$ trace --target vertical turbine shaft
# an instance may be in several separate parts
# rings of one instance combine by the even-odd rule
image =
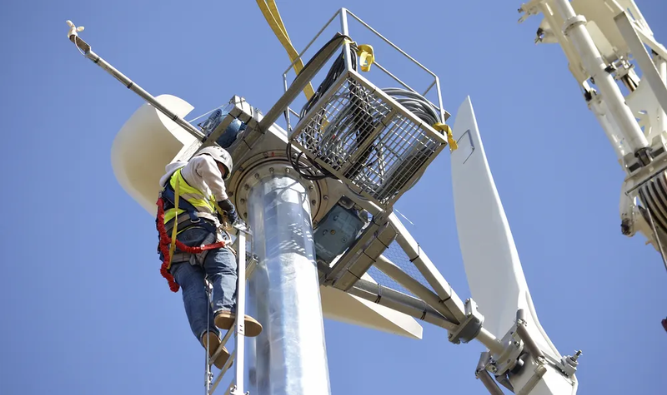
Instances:
[[[276,175],[264,179],[254,186],[249,195],[248,221],[254,234],[253,248],[260,260],[250,283],[250,290],[254,313],[265,329],[256,339],[254,374],[250,375],[257,395],[330,395],[330,389],[321,304],[311,219],[310,203],[305,189],[298,180],[282,175]]]

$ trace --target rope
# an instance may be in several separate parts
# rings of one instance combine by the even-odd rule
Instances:
[[[303,61],[299,56],[298,52],[294,47],[289,37],[274,0],[257,0],[257,3],[263,15],[274,33],[287,52],[291,62],[295,62],[293,67],[297,76],[304,67]],[[303,92],[307,99],[309,99],[315,94],[310,83],[304,88]]]

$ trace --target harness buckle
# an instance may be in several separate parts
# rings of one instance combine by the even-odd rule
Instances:
[[[201,218],[197,215],[195,211],[188,211],[188,214],[190,218],[190,223],[192,224],[196,224],[200,222],[201,222]]]

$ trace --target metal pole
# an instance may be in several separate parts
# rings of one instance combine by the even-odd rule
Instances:
[[[615,123],[612,122],[611,117],[606,105],[603,101],[601,97],[595,96],[588,103],[589,107],[602,127],[612,146],[619,160],[623,160],[624,156],[627,154],[625,145],[623,141],[623,135],[619,133]]]
[[[349,36],[349,29],[348,25],[347,16],[348,10],[342,7],[340,11],[341,15],[341,29],[343,35]],[[350,42],[345,42],[343,46],[343,54],[346,67],[346,70],[352,70],[352,64],[350,56]]]
[[[205,357],[205,394],[209,395],[210,391],[211,379],[212,379],[211,374],[211,364],[212,360],[210,357],[210,345],[208,341],[206,342]],[[208,288],[208,283],[205,282],[205,286],[207,298],[207,303],[211,304],[211,294],[209,286]],[[211,317],[207,311],[207,326]]]
[[[285,174],[277,174],[259,181],[250,192],[249,199],[248,221],[253,233],[253,248],[260,259],[251,281],[250,292],[254,294],[256,318],[263,324],[264,330],[256,339],[256,395],[330,395],[330,389],[319,285],[312,232],[310,204],[305,188],[296,180]]]
[[[607,66],[594,43],[586,27],[586,20],[582,15],[577,15],[568,0],[555,0],[555,5],[565,22],[564,33],[573,44],[586,70],[594,80],[601,93],[602,98],[606,102],[609,109],[611,118],[616,121],[622,133],[626,137],[633,152],[648,146],[647,140],[636,121],[619,88],[612,76],[607,70]]]
[[[486,352],[481,353],[481,354],[475,374],[477,378],[481,380],[483,384],[491,395],[504,395],[503,391],[499,387],[490,375],[485,369],[485,365],[490,353]]]
[[[654,54],[654,60],[663,84],[667,85],[667,61],[658,55]],[[667,116],[666,118],[667,109],[660,108],[658,114],[659,119],[656,126],[658,134],[667,131]]]
[[[411,277],[400,268],[384,256],[380,255],[376,260],[375,267],[428,304],[451,322],[459,323],[452,313],[441,301],[440,297],[418,281]]]
[[[115,78],[124,85],[153,106],[200,141],[204,139],[205,135],[182,118],[175,114],[158,102],[156,98],[139,86],[103,59],[92,50],[90,45],[76,35],[70,35],[70,39],[85,56]]]
[[[238,230],[238,265],[237,274],[238,280],[236,310],[237,317],[244,317],[246,300],[245,301],[246,287],[246,235],[244,230]],[[244,333],[244,319],[236,319],[235,325],[236,331],[236,344],[235,348],[236,352],[235,385],[232,393],[238,395],[244,395],[244,342],[245,338]]]
[[[294,80],[286,91],[261,120],[258,125],[259,130],[263,133],[271,126],[291,103],[302,91],[310,82],[311,80],[334,54],[340,43],[345,37],[338,34],[310,60],[308,62]]]
[[[347,293],[391,309],[448,330],[455,330],[458,325],[449,321],[438,312],[421,300],[394,290],[366,280],[360,280],[352,287],[346,291]]]

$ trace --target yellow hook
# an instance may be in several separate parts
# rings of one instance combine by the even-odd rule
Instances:
[[[453,133],[450,126],[442,123],[437,123],[433,125],[433,128],[437,130],[437,131],[444,132],[447,136],[448,144],[450,147],[450,152],[451,152],[457,149],[458,147],[456,140],[454,140]]]
[[[363,44],[359,46],[358,45],[357,54],[360,58],[360,62],[361,70],[365,72],[368,72],[375,59],[374,56],[373,47],[367,44]]]

